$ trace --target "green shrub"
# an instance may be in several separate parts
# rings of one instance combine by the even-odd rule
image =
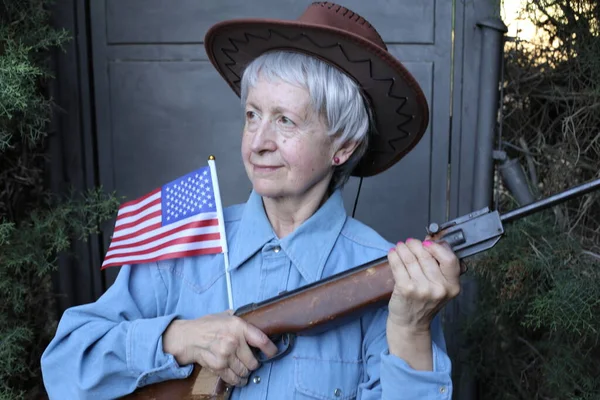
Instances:
[[[0,400],[31,398],[42,392],[39,362],[43,349],[54,334],[56,323],[54,296],[50,273],[56,269],[58,253],[67,252],[73,240],[84,240],[97,231],[98,224],[114,215],[118,206],[117,199],[112,195],[106,195],[99,189],[83,193],[58,194],[50,192],[47,183],[47,138],[48,125],[53,115],[53,104],[47,93],[47,85],[52,76],[48,67],[49,51],[68,40],[68,32],[52,29],[45,6],[49,2],[41,0],[2,0],[0,4],[0,292]]]
[[[465,324],[466,340],[470,345],[470,361],[479,376],[481,399],[600,399],[600,318],[600,260],[581,249],[579,242],[553,226],[554,218],[547,214],[531,216],[508,227],[506,235],[497,246],[473,263],[473,272],[478,278],[480,288],[476,315]]]

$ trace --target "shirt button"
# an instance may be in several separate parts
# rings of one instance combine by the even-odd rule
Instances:
[[[334,391],[334,396],[336,397],[340,397],[342,393],[341,389],[337,388]]]
[[[446,389],[447,390],[445,386],[441,386],[439,390],[441,394],[442,394],[446,393]]]
[[[281,250],[280,246],[275,246],[273,249],[274,252],[277,253]]]
[[[260,376],[255,376],[256,377],[253,377],[252,381],[254,382],[252,383],[259,384],[261,380]]]

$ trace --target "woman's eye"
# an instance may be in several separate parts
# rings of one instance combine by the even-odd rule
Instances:
[[[249,120],[255,119],[256,115],[253,111],[246,111],[246,118]]]
[[[283,115],[280,119],[281,123],[285,126],[289,126],[290,127],[295,125],[293,121],[288,118],[284,116]]]

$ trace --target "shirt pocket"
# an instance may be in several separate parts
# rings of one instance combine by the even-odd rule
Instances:
[[[353,361],[331,360],[311,358],[295,358],[295,399],[300,400],[307,399],[340,400],[350,400],[356,398],[358,386],[360,384],[362,375],[362,361]]]

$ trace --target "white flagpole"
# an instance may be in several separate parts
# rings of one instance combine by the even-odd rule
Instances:
[[[213,183],[216,205],[217,214],[219,221],[219,227],[222,247],[224,256],[226,281],[227,287],[229,309],[233,309],[233,302],[231,280],[229,268],[229,263],[227,241],[221,199],[216,167],[214,155],[210,155],[208,161],[211,172],[211,178]]]

